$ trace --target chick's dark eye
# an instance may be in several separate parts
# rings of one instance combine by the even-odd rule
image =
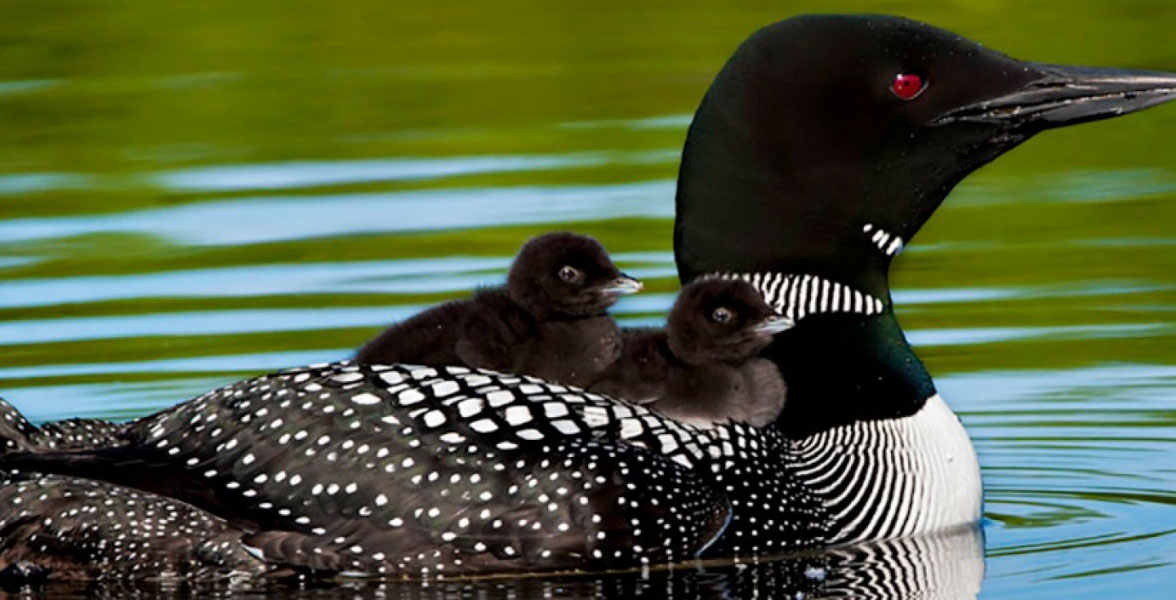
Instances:
[[[916,74],[906,73],[899,73],[895,77],[891,85],[891,90],[896,97],[905,100],[912,100],[919,96],[926,89],[927,84],[923,77]]]
[[[732,319],[732,312],[728,309],[724,307],[720,307],[712,311],[711,318],[714,322],[721,323],[726,323]]]
[[[573,283],[579,280],[581,276],[581,272],[577,269],[568,265],[564,265],[558,272],[558,276],[563,282]]]

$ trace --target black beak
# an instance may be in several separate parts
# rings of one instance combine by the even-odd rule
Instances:
[[[1140,110],[1176,99],[1176,74],[1147,71],[1034,64],[1030,66],[1042,76],[1011,93],[947,111],[932,123],[938,125],[960,122],[973,122],[1005,125],[1011,127],[1028,127],[1039,130],[1112,117]]]

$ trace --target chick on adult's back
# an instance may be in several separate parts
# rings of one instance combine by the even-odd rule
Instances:
[[[755,357],[771,340],[773,335],[792,326],[790,320],[775,313],[750,283],[739,280],[705,279],[690,284],[683,289],[670,313],[665,330],[653,329],[625,330],[621,358],[590,386],[590,390],[645,404],[674,419],[703,426],[730,421],[741,422],[761,427],[775,420],[783,407],[787,390],[778,370],[770,361]]]
[[[590,237],[561,231],[533,238],[524,245],[512,265],[505,286],[480,290],[471,298],[442,304],[386,329],[357,352],[356,361],[367,364],[413,363],[432,366],[461,365],[532,375],[563,384],[584,386],[620,355],[620,333],[607,311],[619,296],[639,291],[641,283],[620,273],[598,241]]]

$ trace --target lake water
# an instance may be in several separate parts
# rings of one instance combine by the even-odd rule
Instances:
[[[832,9],[828,4],[788,2],[561,3],[515,0],[468,7],[437,3],[82,3],[0,1],[0,393],[37,421],[80,415],[124,419],[142,415],[237,379],[293,365],[343,358],[383,324],[500,278],[514,251],[530,234],[565,228],[597,235],[625,270],[646,280],[648,292],[620,303],[616,313],[628,324],[659,323],[676,290],[671,248],[673,180],[689,114],[731,49],[754,28],[791,14]],[[976,443],[985,481],[983,540],[971,536],[922,567],[961,584],[927,597],[958,597],[980,578],[982,598],[1170,598],[1176,575],[1176,105],[1125,118],[1045,134],[966,180],[896,263],[893,276],[898,318]],[[1025,59],[1176,70],[1176,4],[1161,2],[915,2],[838,3],[836,11],[898,13],[933,22]],[[447,587],[344,585],[296,592],[305,597],[578,597],[604,595],[751,597],[791,563],[779,565],[568,580],[531,579]]]

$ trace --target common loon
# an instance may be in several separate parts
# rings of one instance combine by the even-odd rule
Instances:
[[[465,368],[337,363],[291,370],[236,383],[127,425],[112,448],[7,454],[0,466],[95,479],[186,502],[240,527],[243,547],[266,563],[375,574],[450,574],[620,567],[698,557],[743,557],[845,542],[894,538],[971,526],[980,516],[980,475],[969,438],[907,343],[893,314],[888,284],[888,266],[958,181],[977,168],[1044,129],[1124,114],[1176,98],[1176,74],[1041,65],[1015,60],[948,32],[905,19],[881,16],[806,16],[767,26],[741,45],[708,89],[690,127],[680,169],[674,242],[682,282],[709,275],[747,280],[796,325],[765,351],[788,383],[788,399],[777,422],[761,429],[735,423],[702,430],[658,415],[638,406],[534,378]],[[5,540],[9,549],[34,543],[20,538]]]
[[[756,357],[772,341],[772,336],[790,327],[793,322],[776,314],[766,303],[759,291],[746,281],[705,278],[690,283],[683,288],[669,314],[665,329],[625,330],[620,358],[589,387],[589,391],[642,404],[674,420],[703,427],[731,421],[762,427],[775,421],[786,399],[786,386],[773,362]]]
[[[506,286],[481,290],[470,299],[449,302],[419,314],[382,332],[359,351],[355,361],[366,364],[410,363],[434,366],[461,365],[537,376],[553,382],[584,387],[620,355],[620,330],[606,312],[620,296],[640,291],[641,283],[619,272],[597,239],[564,231],[537,236],[525,243],[509,270]]]

